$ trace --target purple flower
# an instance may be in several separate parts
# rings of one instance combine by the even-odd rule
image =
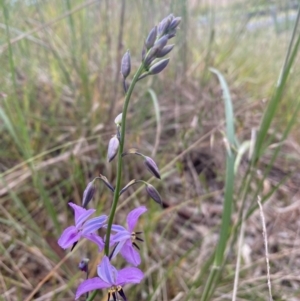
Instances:
[[[135,242],[136,240],[143,241],[142,239],[136,236],[142,232],[132,232],[140,216],[148,210],[144,205],[133,210],[128,214],[127,219],[128,230],[123,227],[119,225],[112,225],[112,230],[118,233],[111,236],[110,243],[113,244],[118,243],[113,251],[111,258],[113,258],[120,252],[127,262],[135,266],[137,266],[141,263],[141,259],[139,254],[134,248],[140,249]]]
[[[94,209],[89,209],[87,210],[81,207],[70,202],[69,206],[73,208],[75,215],[75,226],[71,226],[65,229],[62,234],[58,241],[59,246],[65,249],[77,243],[81,237],[83,237],[97,244],[100,252],[104,249],[104,244],[103,239],[96,234],[94,232],[103,226],[107,219],[107,215],[104,215],[87,220],[96,210]]]
[[[98,265],[97,271],[98,277],[96,277],[83,281],[79,286],[76,293],[75,299],[77,299],[82,295],[93,290],[102,289],[108,288],[108,301],[112,295],[114,300],[117,300],[119,294],[123,299],[124,301],[128,301],[127,300],[122,288],[125,284],[132,283],[139,283],[143,279],[144,275],[140,269],[132,267],[128,267],[118,271],[111,265],[107,256],[104,256],[100,265]]]

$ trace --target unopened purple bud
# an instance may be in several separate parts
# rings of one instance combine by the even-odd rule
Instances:
[[[161,179],[159,170],[157,165],[153,159],[149,157],[145,156],[145,160],[144,163],[147,168],[156,178]]]
[[[158,39],[155,43],[153,47],[154,49],[158,49],[157,50],[155,53],[159,52],[164,48],[168,41],[168,37],[169,36],[166,35],[162,36],[159,40]]]
[[[86,208],[88,204],[92,199],[95,193],[96,189],[94,183],[94,181],[90,182],[89,182],[85,190],[84,190],[82,202],[82,207]]]
[[[144,62],[145,66],[149,66],[154,59],[156,58],[156,54],[162,50],[167,43],[168,41],[168,37],[167,35],[162,37],[157,41],[156,41],[154,45],[150,50],[147,56],[145,57]]]
[[[109,142],[108,149],[108,155],[107,153],[108,162],[110,162],[114,159],[118,152],[119,145],[119,141],[117,137],[115,136],[111,138]]]
[[[151,49],[145,58],[144,61],[145,66],[149,66],[156,57],[157,56],[155,56],[158,51],[158,49],[153,47],[152,49],[151,47]]]
[[[126,78],[130,73],[131,69],[131,65],[130,54],[128,50],[124,55],[121,62],[121,72],[124,78]]]
[[[147,183],[146,186],[146,190],[150,197],[156,202],[161,205],[162,205],[162,201],[160,196],[156,189],[150,184]]]
[[[181,20],[181,17],[177,17],[173,19],[170,24],[168,28],[169,31],[178,28],[176,27],[180,24]]]
[[[160,51],[156,54],[156,57],[159,58],[163,57],[169,53],[170,52],[171,52],[174,47],[174,44],[170,45],[167,45]]]
[[[165,18],[160,22],[158,26],[157,35],[160,36],[164,35],[170,24],[172,20],[172,16],[174,15],[169,15],[169,16]]]
[[[88,267],[89,259],[87,258],[83,258],[79,264],[78,267],[80,270],[86,273],[88,273]]]
[[[148,35],[147,39],[146,37],[145,45],[148,50],[154,45],[156,39],[157,33],[157,26],[153,27],[155,28],[152,28]]]
[[[169,62],[169,58],[167,58],[165,59],[160,61],[156,63],[151,66],[150,67],[149,72],[152,74],[157,74],[161,72],[168,64]]]

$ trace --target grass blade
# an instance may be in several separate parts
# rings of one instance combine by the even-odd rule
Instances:
[[[224,202],[224,207],[222,216],[222,220],[220,229],[220,236],[216,251],[213,268],[211,270],[203,292],[201,300],[204,301],[208,300],[213,293],[215,280],[219,278],[220,270],[223,263],[224,255],[226,248],[230,232],[230,226],[232,207],[233,198],[234,176],[234,169],[235,157],[234,153],[230,149],[230,145],[227,150],[226,161],[225,189]],[[210,70],[217,75],[219,81],[221,85],[223,93],[223,97],[225,109],[226,127],[226,136],[227,140],[231,146],[234,146],[236,141],[235,137],[234,118],[233,108],[229,89],[226,81],[223,76],[218,70],[211,68]]]
[[[153,89],[148,89],[148,93],[150,94],[153,104],[154,107],[156,120],[157,126],[155,141],[154,147],[152,152],[152,156],[155,156],[158,146],[160,138],[162,126],[161,128],[161,120],[159,104],[156,94]]]

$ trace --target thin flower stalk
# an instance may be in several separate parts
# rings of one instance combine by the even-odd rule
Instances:
[[[144,70],[144,63],[142,62],[139,68],[135,74],[125,96],[124,105],[122,115],[122,121],[120,143],[118,151],[117,172],[116,184],[114,194],[113,202],[108,221],[106,236],[105,247],[105,254],[109,257],[109,245],[111,230],[112,225],[119,198],[119,194],[121,186],[122,170],[122,155],[124,147],[125,136],[126,124],[126,119],[127,111],[129,103],[134,87],[140,76]]]

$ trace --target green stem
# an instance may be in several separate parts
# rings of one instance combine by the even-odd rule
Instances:
[[[109,245],[111,230],[112,225],[119,198],[119,194],[121,186],[122,168],[122,156],[124,145],[125,138],[126,122],[126,116],[129,103],[134,87],[140,76],[144,70],[144,63],[142,63],[139,68],[135,74],[126,94],[125,99],[122,115],[121,132],[121,136],[119,148],[118,153],[117,172],[117,176],[113,202],[109,217],[108,222],[106,233],[105,250],[105,255],[109,257]],[[96,289],[89,297],[86,301],[92,301],[95,297],[97,293]]]
[[[106,234],[105,249],[105,254],[109,257],[109,245],[111,230],[112,225],[114,217],[118,202],[121,183],[122,169],[122,156],[124,145],[125,138],[126,122],[126,116],[129,103],[134,87],[140,76],[144,70],[144,63],[142,63],[139,68],[135,74],[126,94],[125,99],[122,115],[121,131],[121,135],[120,144],[118,152],[117,172],[117,176],[115,189],[113,202],[109,217]]]

